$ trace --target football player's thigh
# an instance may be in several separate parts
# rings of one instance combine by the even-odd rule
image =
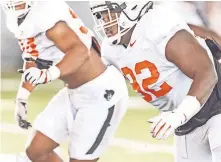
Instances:
[[[44,111],[39,115],[38,116],[34,122],[33,126],[36,131],[36,132],[31,140],[30,144],[28,145],[29,149],[32,148],[31,150],[36,152],[37,155],[37,153],[42,154],[46,152],[50,152],[68,137],[68,117],[71,118],[69,114],[75,115],[71,111],[70,104],[66,88],[65,88],[57,93],[49,103]]]
[[[209,142],[207,137],[206,136],[206,127],[200,127],[198,128],[192,132],[184,136],[175,136],[175,162],[210,162],[212,161],[212,157],[211,152],[209,146]]]
[[[211,118],[207,123],[207,124],[209,127],[208,135],[210,146],[212,153],[213,158],[213,162],[221,162],[221,131],[220,127],[221,119],[221,114],[217,115]]]
[[[97,160],[102,154],[108,146],[108,143],[113,136],[118,126],[126,111],[127,105],[127,98],[120,100],[112,106],[106,107],[99,107],[99,104],[97,107],[91,106],[87,108],[82,108],[78,110],[75,119],[71,134],[70,141],[69,149],[70,159],[71,162],[84,161],[88,161],[92,162]]]

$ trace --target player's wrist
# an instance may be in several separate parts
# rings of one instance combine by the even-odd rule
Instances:
[[[29,97],[31,93],[30,91],[22,87],[19,87],[16,98],[18,101],[18,99],[22,100],[20,99],[24,100],[28,100]]]
[[[50,77],[51,82],[53,80],[59,79],[58,78],[60,77],[61,73],[60,69],[55,65],[56,66],[51,66],[48,70]]]
[[[201,108],[201,104],[200,103],[195,96],[186,96],[182,102],[181,103],[176,110],[174,110],[175,113],[179,113],[181,115],[181,119],[183,124],[190,120],[191,118],[199,112]]]

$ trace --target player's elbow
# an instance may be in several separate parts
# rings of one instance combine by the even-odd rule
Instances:
[[[81,49],[82,52],[81,52],[85,60],[89,60],[90,56],[91,56],[90,51],[85,45],[80,45],[82,46]]]
[[[207,65],[201,66],[201,68],[197,70],[196,71],[194,75],[193,80],[198,80],[199,82],[203,82],[209,87],[213,88],[216,84],[218,81],[218,77],[215,69],[212,63],[210,64],[212,65]]]
[[[207,71],[207,76],[205,76],[209,79],[212,86],[215,86],[218,81],[218,77],[215,69],[213,68],[209,68]]]
[[[90,54],[90,50],[82,43],[77,44],[79,45],[73,46],[73,47],[71,51],[74,53],[77,53],[79,56],[76,57],[81,58],[82,61],[84,62],[88,60],[89,60],[89,59],[91,55]]]
[[[214,85],[216,85],[218,81],[218,77],[216,72],[215,71],[212,78]]]

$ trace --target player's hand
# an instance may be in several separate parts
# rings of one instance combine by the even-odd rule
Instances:
[[[147,120],[147,122],[153,124],[151,123],[155,123],[155,122],[160,120],[164,115],[165,117],[168,113],[172,113],[170,112],[166,111],[168,112],[163,112],[158,115]]]
[[[28,82],[34,86],[35,85],[40,84],[44,84],[56,79],[60,76],[60,70],[55,66],[53,66],[48,69],[39,69],[35,67],[32,67],[24,71],[22,78],[23,82]]]
[[[34,86],[38,84],[44,84],[51,81],[50,78],[50,74],[48,74],[48,70],[47,69],[43,69],[41,70],[35,67],[32,67],[24,71],[22,78],[23,82],[28,82]]]
[[[31,123],[27,121],[27,105],[28,101],[24,99],[16,99],[15,103],[16,101],[15,117],[15,119],[19,126],[24,129],[29,129],[27,128],[31,127]]]
[[[155,117],[148,120],[149,123],[152,123],[150,132],[151,132],[153,138],[162,139],[166,139],[170,136],[174,134],[176,128],[177,128],[183,124],[186,120],[186,118],[184,114],[183,113],[173,112],[165,112],[167,113],[162,113],[159,115]]]

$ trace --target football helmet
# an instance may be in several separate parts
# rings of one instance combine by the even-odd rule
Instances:
[[[140,19],[144,14],[148,12],[148,10],[152,8],[154,2],[150,1],[143,0],[141,1],[136,1],[132,2],[124,1],[92,1],[90,2],[90,6],[95,25],[94,29],[96,33],[101,40],[105,37],[107,37],[110,45],[114,45],[119,43],[121,39],[121,37],[129,31]],[[105,32],[105,30],[117,25],[117,32],[115,35],[111,36],[109,36],[109,38]],[[103,16],[104,12],[105,13],[109,15],[109,21],[105,23]],[[115,16],[111,15],[111,14],[115,13]]]
[[[26,0],[22,1],[18,0],[14,0],[12,1],[5,1],[1,2],[2,7],[4,11],[6,14],[7,15],[9,14],[15,16],[17,18],[21,18],[27,14],[34,2],[32,1]],[[24,3],[24,8],[20,9],[16,9],[17,6],[23,5]]]
[[[20,35],[19,25],[18,23],[18,19],[22,19],[25,18],[25,17],[30,10],[34,3],[33,1],[26,0],[22,1],[16,0],[12,0],[14,1],[1,1],[0,3],[6,16],[6,25],[9,30],[14,33],[16,37]],[[22,5],[24,6],[21,6]]]

